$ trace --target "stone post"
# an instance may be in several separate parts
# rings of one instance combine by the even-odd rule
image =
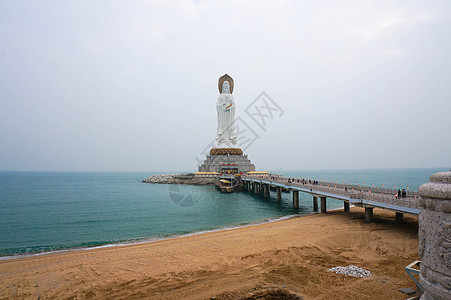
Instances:
[[[270,186],[267,184],[263,184],[263,190],[265,199],[266,198],[268,198],[270,194]]]
[[[350,206],[349,202],[345,201],[344,202],[344,212],[350,212]]]
[[[318,200],[316,196],[313,196],[313,209],[314,211],[318,211]]]
[[[326,213],[327,211],[326,201],[326,197],[320,197],[321,201],[321,213]]]
[[[419,203],[421,207],[421,211],[419,217],[419,255],[422,257],[420,277],[420,281],[425,291],[421,298],[422,300],[443,299],[451,299],[451,171],[449,172],[441,172],[433,174],[430,178],[430,182],[422,185],[417,192],[420,196]]]
[[[395,217],[396,215],[396,222],[402,222],[404,218],[404,214],[400,212],[396,212]]]
[[[281,197],[282,187],[278,186],[276,187],[277,195],[277,202],[280,203],[281,203]]]
[[[369,223],[373,221],[373,209],[375,208],[371,207],[367,207],[366,205],[365,210],[365,223]]]
[[[292,190],[294,191],[292,191],[293,195],[293,203],[294,209],[298,209],[299,207],[299,191]]]

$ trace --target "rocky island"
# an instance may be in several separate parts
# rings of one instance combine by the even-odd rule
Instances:
[[[197,185],[213,185],[217,182],[218,178],[217,176],[199,176],[193,173],[189,173],[187,174],[163,174],[153,175],[146,179],[142,180],[143,183],[169,184],[176,184]]]

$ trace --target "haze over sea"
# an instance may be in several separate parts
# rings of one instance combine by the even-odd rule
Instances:
[[[146,184],[140,181],[156,173],[131,172],[127,173],[75,172],[26,172],[0,171],[0,259],[8,259],[16,256],[63,250],[86,248],[109,245],[140,242],[210,230],[247,225],[294,215],[303,215],[312,213],[312,201],[310,195],[300,194],[300,209],[292,209],[291,194],[283,193],[282,203],[278,204],[272,192],[270,198],[257,197],[250,193],[221,194],[212,186],[189,186]],[[417,190],[420,185],[429,181],[429,176],[436,172],[449,170],[447,168],[420,169],[335,170],[329,171],[283,171],[282,175],[323,180],[362,184],[388,187],[407,188]],[[328,209],[338,208],[343,206],[341,201],[328,200]]]

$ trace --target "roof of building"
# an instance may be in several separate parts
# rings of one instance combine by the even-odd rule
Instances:
[[[199,175],[217,175],[220,173],[216,172],[197,172],[192,174]]]
[[[251,171],[246,174],[271,174],[269,172],[265,171]]]

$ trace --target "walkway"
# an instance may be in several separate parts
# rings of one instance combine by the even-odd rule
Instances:
[[[267,176],[247,176],[243,175],[242,179],[245,185],[244,189],[259,194],[261,191],[265,197],[269,197],[271,188],[275,189],[277,193],[277,201],[281,202],[281,192],[285,190],[291,191],[293,195],[293,206],[299,209],[299,191],[313,195],[313,207],[315,211],[318,210],[318,198],[321,198],[321,212],[326,214],[326,198],[333,198],[344,202],[344,210],[349,211],[349,204],[365,208],[365,221],[370,223],[373,219],[373,207],[388,209],[396,212],[396,220],[401,222],[404,213],[418,215],[420,211],[418,202],[418,198],[415,192],[407,191],[406,197],[397,199],[395,195],[397,191],[393,189],[368,187],[357,185],[322,182],[315,183],[306,181],[299,179],[292,180],[285,177],[271,175]]]

